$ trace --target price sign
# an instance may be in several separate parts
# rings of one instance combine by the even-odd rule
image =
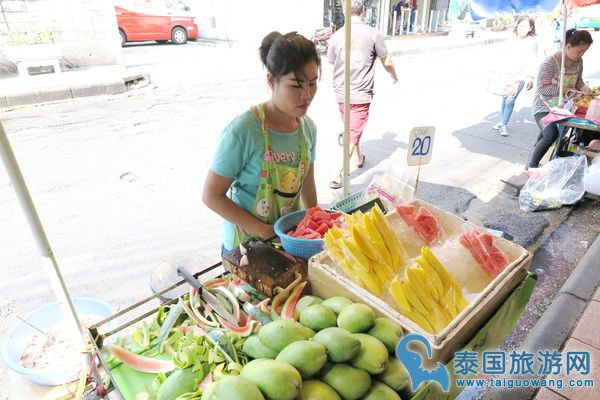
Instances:
[[[423,165],[430,162],[432,155],[433,145],[435,133],[435,126],[427,126],[425,127],[415,127],[411,130],[409,138],[409,144],[407,152],[407,165],[410,166]]]

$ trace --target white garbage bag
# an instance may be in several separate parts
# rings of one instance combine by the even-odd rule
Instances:
[[[556,158],[546,164],[542,167],[532,172],[530,177],[522,189],[519,196],[519,206],[524,211],[536,211],[554,209],[560,208],[563,205],[573,204],[580,200],[585,193],[584,183],[584,179],[587,168],[587,158],[582,155],[576,154],[572,156]]]

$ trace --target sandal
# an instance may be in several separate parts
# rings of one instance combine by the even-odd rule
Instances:
[[[342,188],[342,185],[340,181],[338,180],[333,180],[329,182],[329,187],[332,189],[338,189]]]
[[[364,162],[365,164],[366,158],[364,154],[363,153],[362,159],[360,163],[357,163],[357,168],[363,168],[364,166]]]

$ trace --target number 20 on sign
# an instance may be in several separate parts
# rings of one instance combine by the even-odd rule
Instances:
[[[407,165],[412,166],[428,164],[430,161],[432,156],[433,144],[435,133],[435,126],[427,126],[425,127],[415,127],[411,130],[409,138],[409,147],[407,153]]]

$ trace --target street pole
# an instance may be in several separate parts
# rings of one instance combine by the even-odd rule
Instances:
[[[564,85],[563,81],[565,64],[565,59],[566,35],[567,13],[567,6],[565,0],[562,1],[563,17],[562,33],[561,56],[561,66],[559,80],[559,98],[558,102],[557,107],[562,107]]]
[[[43,268],[48,272],[51,284],[63,310],[64,317],[71,326],[78,331],[84,348],[88,346],[87,336],[81,323],[78,317],[61,272],[30,194],[18,164],[3,126],[0,121],[0,156],[13,186],[20,205],[22,209],[40,254]],[[92,364],[93,360],[91,353],[86,351],[86,364],[95,370],[95,378],[101,381],[97,371]]]
[[[349,170],[350,166],[349,161],[349,147],[350,103],[350,66],[351,44],[351,1],[345,1],[345,22],[344,26],[345,40],[344,53],[345,57],[344,80],[345,78],[344,91],[344,122],[343,145],[343,171],[342,171],[343,198],[349,196]]]
[[[403,32],[404,20],[405,10],[401,8],[400,11],[400,24],[399,35],[402,36]]]
[[[427,30],[427,18],[428,12],[427,14],[428,4],[428,0],[425,0],[423,3],[422,14],[422,26],[421,30],[424,32],[428,31]]]

